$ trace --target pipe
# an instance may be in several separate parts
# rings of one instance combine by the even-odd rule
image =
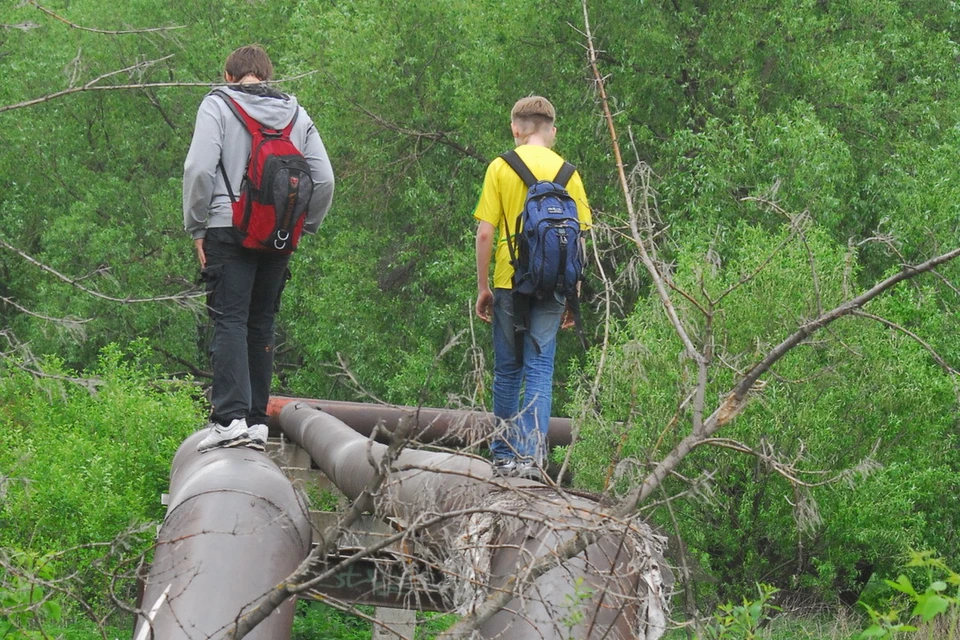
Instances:
[[[307,509],[288,479],[267,455],[246,448],[216,449],[200,455],[196,446],[207,430],[194,433],[181,444],[172,463],[168,510],[158,536],[154,559],[147,578],[134,640],[173,640],[207,638],[221,632],[269,590],[293,572],[309,553],[312,535]],[[246,636],[251,640],[288,640],[291,634],[295,601],[290,599]]]
[[[672,578],[661,554],[662,542],[644,523],[615,524],[596,502],[575,496],[565,496],[539,483],[519,479],[493,480],[491,466],[482,459],[466,455],[408,449],[401,452],[384,482],[375,506],[378,516],[394,518],[409,529],[426,519],[468,508],[478,512],[450,518],[441,526],[418,530],[409,540],[415,556],[446,569],[451,580],[434,588],[453,590],[462,614],[473,610],[491,589],[502,587],[515,572],[535,558],[551,555],[558,546],[584,528],[601,531],[598,539],[581,554],[548,571],[533,582],[525,582],[516,596],[479,628],[480,639],[509,638],[513,640],[618,639],[656,640],[664,633],[666,622],[666,593]],[[285,434],[304,449],[345,495],[354,500],[376,474],[387,447],[363,437],[331,414],[301,402],[287,402],[280,412],[279,423]]]
[[[417,422],[414,439],[420,442],[441,442],[457,445],[475,442],[490,435],[494,429],[495,419],[491,413],[474,411],[378,405],[364,403],[272,396],[269,402],[267,412],[271,419],[270,426],[279,429],[279,416],[284,407],[291,403],[305,403],[326,412],[340,420],[365,437],[369,437],[378,424],[383,424],[388,431],[394,431],[401,420],[408,416],[416,416]],[[570,418],[552,417],[548,427],[548,440],[552,446],[565,446],[571,444],[572,423]]]

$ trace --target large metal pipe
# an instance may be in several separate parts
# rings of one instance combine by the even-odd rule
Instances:
[[[473,443],[491,434],[495,427],[495,418],[491,413],[461,410],[378,405],[365,403],[271,396],[268,407],[272,427],[279,428],[279,416],[283,408],[290,403],[305,403],[326,412],[340,420],[362,435],[369,437],[378,423],[391,432],[395,430],[400,421],[409,417],[417,419],[417,426],[414,432],[415,440],[422,442],[447,442],[454,444]],[[551,446],[570,445],[572,424],[570,418],[552,417],[549,424],[548,439]]]
[[[656,640],[665,632],[666,598],[670,574],[660,552],[662,543],[644,523],[616,523],[593,501],[560,493],[539,483],[516,479],[494,481],[489,463],[473,456],[407,449],[400,454],[381,489],[376,505],[378,515],[394,518],[409,529],[434,517],[464,509],[475,511],[452,517],[442,526],[419,531],[410,538],[417,555],[447,570],[452,577],[446,587],[454,590],[462,613],[476,607],[490,590],[503,587],[514,574],[533,559],[548,556],[579,530],[590,529],[598,534],[597,541],[579,555],[555,567],[531,582],[527,580],[509,603],[479,628],[480,638],[509,638],[513,640],[610,639]],[[279,414],[282,431],[310,454],[313,460],[348,497],[356,498],[373,478],[388,447],[366,439],[329,412],[316,410],[309,403],[287,402]]]
[[[227,627],[264,594],[290,574],[308,556],[312,535],[306,506],[283,473],[267,455],[246,448],[218,449],[199,455],[196,446],[206,431],[197,432],[186,439],[177,451],[172,464],[168,509],[158,536],[155,555],[146,580],[140,615],[133,640],[180,640],[210,638]],[[295,604],[291,599],[245,636],[252,640],[289,640]]]

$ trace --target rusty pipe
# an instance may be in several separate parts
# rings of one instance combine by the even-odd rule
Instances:
[[[441,441],[461,445],[491,434],[495,426],[495,419],[491,413],[475,411],[379,405],[364,403],[272,396],[269,402],[267,412],[271,419],[271,426],[278,429],[280,412],[290,403],[304,403],[326,412],[340,420],[362,435],[369,437],[379,423],[389,431],[394,431],[401,420],[408,416],[416,416],[417,422],[414,439],[420,442],[434,442]],[[548,440],[551,446],[565,446],[571,443],[572,423],[570,418],[552,417],[548,427]]]
[[[180,640],[206,638],[216,635],[257,602],[258,598],[292,573],[309,553],[312,535],[306,506],[280,469],[267,455],[246,448],[216,449],[200,455],[196,446],[206,432],[201,430],[188,437],[179,448],[172,462],[168,509],[157,539],[155,555],[146,578],[141,610],[134,633],[134,640]],[[253,640],[288,640],[291,633],[295,602],[290,599],[245,637]]]
[[[515,598],[480,627],[480,638],[510,638],[514,640],[631,639],[655,640],[664,633],[669,572],[660,552],[661,542],[644,523],[615,524],[593,500],[563,495],[539,483],[516,479],[493,481],[489,463],[472,456],[407,449],[401,452],[382,486],[375,508],[379,516],[396,518],[404,527],[415,526],[422,519],[472,508],[478,511],[451,519],[441,528],[416,533],[433,564],[448,567],[458,581],[460,612],[471,611],[489,590],[504,587],[517,570],[534,559],[553,554],[558,546],[584,528],[602,531],[596,542],[580,554],[521,587]],[[279,421],[284,433],[308,452],[313,460],[348,497],[357,498],[377,472],[388,447],[363,437],[334,416],[302,402],[289,402],[280,410]]]

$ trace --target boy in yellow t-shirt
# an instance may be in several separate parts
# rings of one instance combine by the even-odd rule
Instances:
[[[573,317],[565,299],[559,294],[543,300],[532,299],[528,327],[524,335],[522,362],[518,361],[514,340],[512,285],[513,270],[507,239],[507,232],[516,233],[517,216],[523,207],[528,188],[503,158],[498,157],[487,168],[482,190],[474,216],[478,221],[476,248],[478,287],[476,314],[480,319],[493,325],[494,365],[493,400],[494,414],[506,428],[495,436],[490,446],[495,474],[540,479],[547,452],[546,437],[551,411],[556,334],[561,327],[573,326]],[[552,150],[556,135],[554,106],[544,97],[533,96],[518,100],[511,113],[511,129],[517,147],[515,151],[538,180],[553,180],[564,163],[564,159]],[[576,200],[581,228],[589,228],[592,220],[581,178],[575,171],[567,184],[567,191]],[[496,235],[495,265],[492,291],[489,280],[489,265]]]

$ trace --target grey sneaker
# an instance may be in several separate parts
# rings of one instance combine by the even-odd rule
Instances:
[[[516,463],[514,477],[532,480],[543,483],[544,481],[543,475],[539,466],[532,459],[523,459]]]
[[[245,445],[249,442],[248,431],[245,419],[234,419],[227,427],[214,423],[212,424],[207,435],[202,439],[198,445],[198,451],[201,453],[217,448],[225,448],[236,447]]]
[[[513,458],[494,458],[492,462],[493,472],[493,477],[516,477],[517,461]]]
[[[268,426],[264,424],[256,424],[248,427],[248,432],[249,441],[247,447],[261,452],[266,450],[266,443],[268,436]]]

